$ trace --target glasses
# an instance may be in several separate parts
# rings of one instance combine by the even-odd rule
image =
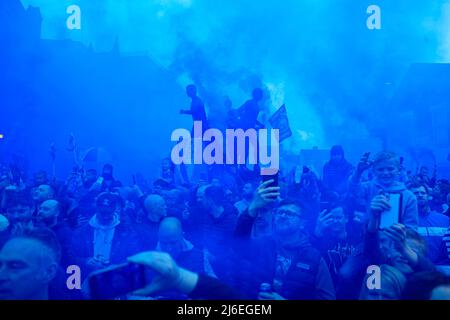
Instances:
[[[280,209],[274,212],[275,215],[278,216],[285,215],[290,218],[299,217],[300,217],[300,214],[298,212],[286,210]]]

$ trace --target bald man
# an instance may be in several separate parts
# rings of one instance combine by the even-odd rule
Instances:
[[[167,214],[167,207],[164,198],[159,195],[153,194],[151,194],[146,197],[144,201],[144,206],[147,214],[147,218],[151,223],[155,223],[159,224],[159,223],[163,217],[164,218]]]
[[[0,300],[6,299],[21,300],[45,300],[49,299],[49,288],[50,284],[57,274],[61,249],[55,236],[50,230],[38,228],[21,235],[14,237],[7,241],[0,251]]]
[[[148,250],[155,250],[158,240],[158,234],[159,224],[162,219],[167,216],[167,206],[164,198],[159,195],[154,194],[150,194],[145,197],[144,202],[144,207],[146,215],[145,223],[140,226],[143,230],[142,231],[145,236],[145,245]]]
[[[56,200],[44,200],[46,201],[42,202],[38,209],[36,220],[37,225],[52,228],[58,223],[58,218],[60,214],[60,205],[58,201]]]
[[[37,205],[41,204],[42,202],[46,200],[53,199],[55,195],[55,193],[53,189],[50,185],[44,184],[43,184],[34,189],[32,194],[33,198],[33,199]]]
[[[215,276],[213,271],[203,251],[197,248],[189,241],[185,239],[181,221],[174,217],[167,217],[161,221],[158,232],[158,243],[156,249],[170,254],[179,266],[198,273],[206,273],[210,275]]]

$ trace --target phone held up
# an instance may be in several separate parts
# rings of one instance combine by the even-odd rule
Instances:
[[[104,269],[91,273],[88,278],[89,292],[90,298],[96,300],[108,300],[118,298],[134,291],[145,287],[151,280],[152,276],[152,272],[144,267],[146,266],[130,263],[122,263],[124,264],[114,265]]]
[[[382,230],[391,226],[395,224],[399,223],[401,212],[402,203],[401,205],[402,197],[400,193],[388,193],[381,190],[380,195],[384,195],[388,200],[390,204],[390,210],[385,211],[381,213],[380,220],[379,229]]]

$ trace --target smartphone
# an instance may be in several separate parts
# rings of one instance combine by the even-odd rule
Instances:
[[[390,211],[385,211],[381,213],[380,220],[380,224],[379,228],[384,229],[389,227],[395,224],[399,223],[400,212],[401,208],[401,194],[388,193],[384,196],[388,197],[391,207]]]
[[[125,295],[134,291],[145,287],[151,280],[151,273],[144,267],[146,266],[130,263],[123,263],[125,264],[114,265],[105,269],[93,272],[89,275],[88,280],[90,298],[94,300],[110,300]]]
[[[100,185],[102,185],[104,180],[105,179],[101,176],[97,179],[96,183]]]
[[[324,211],[325,210],[329,211],[330,209],[330,202],[321,201],[320,204],[320,212]]]
[[[268,187],[276,187],[278,186],[279,174],[277,173],[273,175],[262,175],[262,181],[265,182],[270,180],[274,180],[275,181],[268,185]]]

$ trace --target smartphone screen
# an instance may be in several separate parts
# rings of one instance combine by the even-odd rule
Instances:
[[[389,211],[385,211],[381,213],[380,220],[380,224],[379,228],[382,229],[392,226],[393,224],[397,224],[399,222],[400,212],[400,194],[386,194],[387,197],[389,197],[389,201],[391,206],[391,208]]]
[[[265,182],[271,180],[275,180],[267,187],[277,187],[278,185],[278,173],[274,175],[262,175],[262,181]]]
[[[107,300],[116,298],[127,294],[144,287],[150,282],[149,273],[144,266],[130,263],[119,264],[108,268],[91,273],[88,279],[90,295],[91,299],[98,300]]]
[[[329,210],[330,208],[330,202],[321,201],[320,204],[320,212],[324,211],[325,210]]]

